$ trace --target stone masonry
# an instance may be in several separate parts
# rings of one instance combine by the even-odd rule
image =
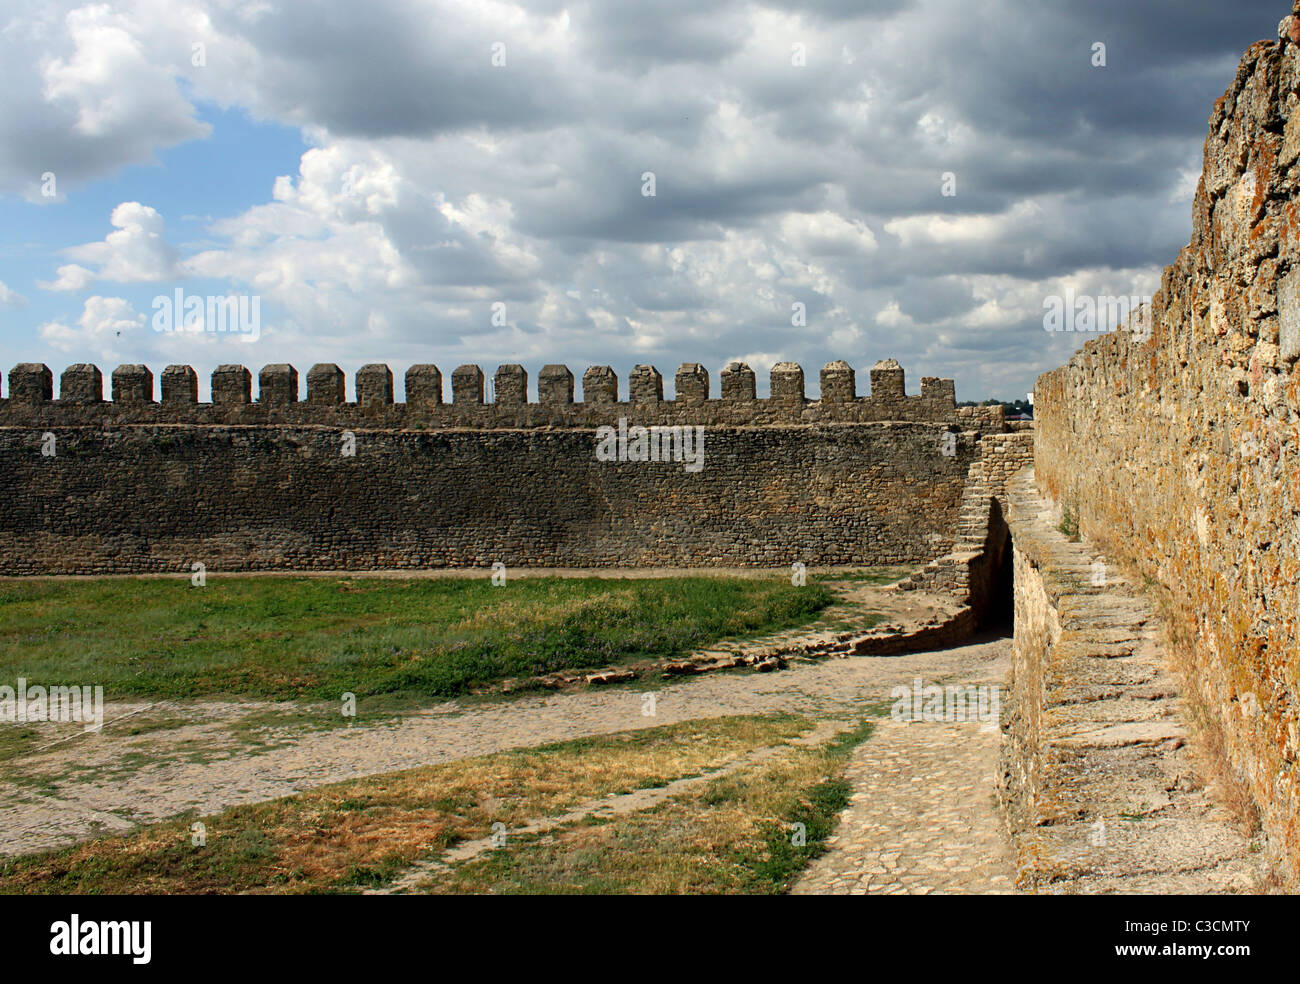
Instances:
[[[76,365],[63,372],[56,400],[51,370],[35,363],[14,367],[0,414],[0,574],[79,574],[186,571],[197,561],[213,570],[396,569],[454,566],[761,566],[922,563],[949,550],[968,472],[983,442],[1004,432],[1000,408],[956,408],[952,380],[923,379],[920,396],[905,395],[903,369],[890,359],[871,369],[871,396],[857,396],[854,371],[841,361],[826,367],[824,400],[806,399],[803,369],[787,362],[772,368],[772,398],[756,399],[753,370],[734,362],[721,375],[722,399],[711,398],[708,370],[690,362],[677,373],[676,399],[664,400],[662,376],[653,366],[636,366],[623,394],[612,368],[592,367],[582,377],[583,400],[575,401],[575,376],[565,366],[546,366],[536,379],[539,402],[530,402],[528,374],[521,365],[503,365],[494,374],[496,402],[484,402],[484,372],[476,365],[450,372],[452,399],[444,403],[442,370],[414,365],[406,373],[406,403],[394,402],[393,373],[383,364],[365,365],[355,376],[355,402],[346,402],[345,374],[334,364],[315,365],[306,374],[306,400],[293,365],[221,366],[212,374],[212,404],[196,401],[196,373],[188,366],[168,366],[160,375],[162,401],[155,403],[154,374],[141,365],[113,372],[113,401],[104,401],[102,373],[94,366]],[[596,428],[617,426],[702,426],[705,467],[693,474],[677,461],[598,461]]]
[[[954,542],[949,551],[909,577],[898,586],[902,590],[920,589],[953,595],[969,608],[969,619],[978,624],[1001,612],[994,610],[1009,599],[1010,585],[1002,581],[1009,568],[1007,552],[1010,548],[1007,525],[1002,514],[1008,480],[1033,461],[1034,435],[1031,423],[1006,434],[989,435],[980,442],[980,455],[970,466],[954,531]]]

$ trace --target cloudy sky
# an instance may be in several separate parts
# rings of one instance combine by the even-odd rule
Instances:
[[[840,357],[861,370],[888,356],[904,364],[914,393],[922,375],[955,376],[960,399],[1023,397],[1038,372],[1063,362],[1083,338],[1043,331],[1044,299],[1054,294],[1149,295],[1186,239],[1208,115],[1250,42],[1271,36],[1290,5],[1280,0],[778,0],[617,0],[295,0],[125,0],[109,3],[7,0],[0,7],[0,365],[43,360],[58,374],[69,363],[195,365],[206,395],[208,372],[219,363],[338,363],[350,373],[365,362],[388,361],[398,378],[410,363],[525,364],[532,394],[543,363],[612,364],[623,382],[634,363],[653,363],[670,379],[681,361],[703,362],[713,375],[735,358],[765,373],[775,360],[801,361],[816,396],[816,369]],[[155,316],[179,288],[185,298],[233,294],[260,299],[260,337],[156,330]]]

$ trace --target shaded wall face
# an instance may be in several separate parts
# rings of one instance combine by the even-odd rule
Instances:
[[[1205,151],[1204,172],[1195,196],[1193,241],[1164,272],[1162,288],[1153,301],[1147,342],[1125,330],[1090,343],[1067,365],[1040,378],[1035,389],[1037,480],[1043,492],[1078,515],[1084,536],[1162,584],[1172,600],[1171,627],[1191,696],[1223,739],[1232,764],[1261,807],[1266,828],[1295,866],[1300,856],[1300,471],[1300,170],[1299,51],[1263,42],[1250,49],[1228,93],[1215,107]]]
[[[54,428],[58,454],[42,457],[40,429],[0,428],[0,574],[186,571],[196,561],[214,570],[412,568],[493,564],[575,566],[898,564],[923,562],[947,549],[975,442],[965,438],[945,455],[944,424],[919,423],[705,428],[703,468],[691,473],[682,462],[598,461],[596,430],[355,431],[355,455],[344,456],[340,430],[311,427],[142,426]]]

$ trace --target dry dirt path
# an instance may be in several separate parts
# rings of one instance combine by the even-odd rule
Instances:
[[[325,730],[286,730],[255,755],[231,731],[247,714],[264,713],[267,705],[196,703],[170,705],[166,713],[185,719],[176,726],[131,736],[108,726],[101,732],[5,762],[0,796],[0,854],[24,854],[57,847],[104,832],[121,832],[191,810],[207,815],[233,805],[268,800],[337,781],[562,740],[720,716],[788,711],[825,719],[857,719],[868,704],[889,700],[890,689],[920,677],[928,684],[989,675],[989,669],[1006,658],[1010,639],[898,657],[832,659],[772,673],[711,673],[668,685],[646,682],[627,689],[587,690],[518,698],[507,702],[463,705],[455,701],[397,719]],[[648,692],[654,692],[654,715],[646,715]]]

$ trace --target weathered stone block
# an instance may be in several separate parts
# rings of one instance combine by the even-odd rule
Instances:
[[[259,402],[272,405],[283,405],[296,403],[298,399],[299,378],[296,368],[288,364],[272,364],[263,367],[259,373]]]
[[[1278,291],[1277,303],[1280,326],[1280,354],[1283,361],[1292,362],[1300,357],[1300,268],[1292,270],[1280,280]]]
[[[166,366],[160,377],[161,399],[164,404],[198,404],[198,386],[197,373],[191,366],[173,364]]]
[[[84,403],[101,402],[103,398],[103,383],[101,370],[91,364],[76,364],[66,368],[60,378],[59,401]]]
[[[410,366],[405,375],[405,392],[407,404],[412,406],[433,407],[443,405],[442,375],[438,367],[432,364],[420,364]]]
[[[618,402],[618,382],[617,375],[610,366],[591,366],[585,372],[583,378],[583,394],[584,402],[590,404],[611,404]]]
[[[821,403],[850,403],[856,398],[855,372],[846,362],[839,360],[828,364],[820,371]]]
[[[877,362],[870,371],[871,389],[871,398],[877,400],[901,400],[905,398],[905,372],[896,360],[888,359]]]
[[[53,396],[53,377],[50,369],[43,364],[31,363],[19,363],[11,369],[9,375],[9,399],[19,403],[34,403],[51,400]]]
[[[114,403],[153,403],[154,380],[152,372],[143,364],[126,364],[116,368],[112,374],[112,398]]]
[[[356,373],[356,392],[358,405],[369,406],[391,405],[394,399],[393,376],[390,367],[385,364],[366,364]]]
[[[314,364],[307,374],[307,403],[315,405],[340,405],[346,403],[345,374],[337,364]]]
[[[681,403],[697,404],[705,402],[709,395],[709,376],[707,370],[699,363],[682,363],[675,376],[676,400]]]
[[[526,405],[527,401],[527,371],[519,364],[505,364],[499,366],[494,377],[495,396],[497,405],[510,407]]]
[[[574,401],[574,376],[567,366],[558,364],[548,364],[540,371],[538,383],[540,403],[547,405],[571,405]]]
[[[756,398],[756,374],[747,364],[740,362],[730,362],[721,374],[721,396],[724,401],[737,402],[753,402]]]
[[[636,365],[629,376],[629,393],[630,401],[634,404],[651,404],[663,401],[663,391],[662,376],[655,367],[648,365]]]
[[[803,404],[805,400],[804,375],[801,365],[791,362],[779,362],[773,366],[770,375],[770,396],[772,400],[780,403]]]
[[[241,365],[228,364],[220,366],[212,372],[211,383],[212,403],[222,405],[238,405],[251,403],[251,375],[248,369]]]
[[[484,374],[478,365],[469,364],[457,367],[452,374],[452,382],[453,402],[457,405],[482,405],[484,401]]]
[[[923,377],[921,385],[921,395],[923,399],[940,403],[945,406],[955,406],[955,382],[951,379],[932,377]]]

